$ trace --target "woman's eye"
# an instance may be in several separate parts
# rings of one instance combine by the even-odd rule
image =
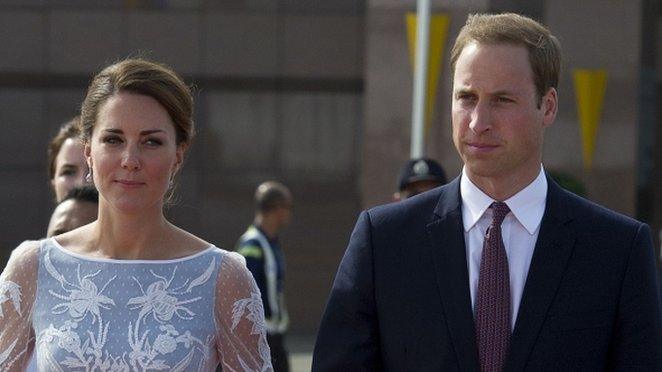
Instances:
[[[62,170],[60,173],[61,176],[74,176],[76,174],[76,170],[72,169],[64,169],[66,170]]]
[[[120,138],[116,136],[107,136],[109,137],[105,137],[101,140],[105,143],[110,144],[118,144],[122,142],[121,138]]]
[[[150,138],[145,141],[145,144],[149,146],[159,146],[163,144],[163,142],[159,139],[154,138]]]

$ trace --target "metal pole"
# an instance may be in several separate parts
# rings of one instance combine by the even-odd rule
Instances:
[[[430,15],[430,0],[417,0],[417,29],[415,61],[412,112],[412,125],[410,155],[412,159],[424,156],[424,139],[426,104],[426,82],[428,58],[429,31]]]

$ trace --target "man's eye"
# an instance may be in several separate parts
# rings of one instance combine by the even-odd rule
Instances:
[[[508,103],[513,102],[513,100],[507,97],[497,97],[496,100],[496,102],[501,103]]]
[[[470,101],[474,100],[474,96],[470,94],[458,94],[456,97],[457,100],[464,101]]]

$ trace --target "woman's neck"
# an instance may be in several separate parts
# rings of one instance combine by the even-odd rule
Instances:
[[[90,252],[107,258],[122,259],[152,259],[167,258],[169,250],[167,247],[176,228],[166,220],[160,208],[132,214],[123,213],[107,208],[100,207],[99,216],[91,234],[92,238],[88,243]]]

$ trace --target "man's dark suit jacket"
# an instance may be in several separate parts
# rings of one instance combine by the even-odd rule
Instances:
[[[313,372],[386,371],[479,371],[464,240],[459,182],[459,177],[449,184],[405,201],[375,208],[361,213],[336,277],[320,328],[313,358]],[[662,336],[660,301],[650,231],[647,225],[608,210],[567,192],[549,179],[546,206],[518,314],[504,371],[575,370],[588,371],[609,370],[661,370]]]

